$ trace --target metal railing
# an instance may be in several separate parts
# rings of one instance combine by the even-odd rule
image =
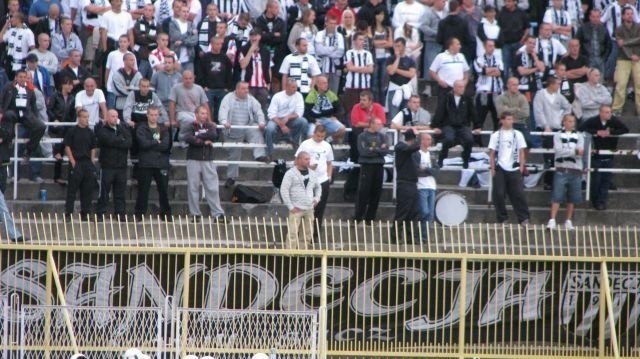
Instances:
[[[265,148],[265,144],[227,142],[215,142],[211,146],[221,148]],[[18,146],[28,141],[25,139],[20,139],[16,138],[14,142],[14,155],[11,159],[13,162],[13,173],[14,179],[18,178],[19,163],[25,159],[18,156]],[[245,167],[255,167],[262,168],[270,165],[255,161],[245,161],[213,160],[218,165],[239,165]],[[597,153],[608,155],[621,156],[637,155],[640,153],[640,149],[634,150],[619,150],[613,151],[601,150]],[[626,169],[612,168],[610,169],[598,169],[598,171],[603,172],[626,174],[635,174],[640,173],[640,168]],[[587,156],[587,162],[585,167],[587,188],[590,188],[592,172],[596,171],[591,166],[591,156]],[[396,197],[397,185],[395,179],[397,174],[394,164],[384,166],[393,170],[392,195],[394,201]],[[398,143],[399,137],[399,131],[387,128],[385,131],[391,134],[391,138],[392,144],[390,150]],[[531,148],[528,153],[541,154],[554,154],[554,149],[536,148]],[[49,122],[45,126],[75,126],[76,123]],[[41,140],[44,143],[50,143],[54,144],[63,142],[61,138],[49,138]],[[552,136],[556,133],[550,132],[545,132],[533,131],[530,135],[539,136]],[[491,180],[487,191],[487,203],[492,203],[492,182]],[[48,162],[57,161],[54,158],[29,158],[30,161]],[[18,182],[14,180],[13,187],[13,199],[18,199]],[[640,134],[625,134],[612,137],[625,138],[640,138]],[[187,161],[181,160],[171,160],[171,165],[185,166]],[[233,126],[234,129],[257,129],[259,126]],[[461,171],[462,167],[445,167],[443,171]],[[588,145],[584,152],[592,153],[591,141],[588,141]],[[484,136],[491,135],[494,131],[481,131],[480,134]],[[486,147],[473,149],[475,151],[489,151]],[[586,200],[590,200],[590,191],[586,190]],[[276,145],[277,148],[290,148],[289,145],[282,146]],[[423,131],[424,132],[434,134],[433,130]],[[218,129],[225,129],[223,125],[218,125]],[[18,133],[18,124],[16,124],[15,133]],[[551,171],[555,171],[554,167],[546,169]],[[352,128],[346,128],[347,132],[351,132]],[[476,170],[483,170],[482,168],[476,168]],[[358,166],[358,164],[353,164],[353,166]],[[488,167],[484,170],[490,170]]]
[[[327,220],[320,238],[301,249],[288,248],[286,219],[232,217],[222,224],[208,219],[192,224],[187,217],[177,217],[170,223],[147,217],[142,222],[70,222],[50,214],[15,214],[19,228],[33,239],[30,243],[0,243],[0,277],[4,294],[18,296],[23,303],[61,307],[113,308],[162,307],[168,297],[174,297],[176,307],[192,310],[226,308],[238,310],[271,310],[288,312],[320,310],[320,328],[328,328],[320,340],[319,356],[495,358],[565,357],[598,358],[638,357],[639,352],[640,234],[637,227],[578,227],[577,231],[560,230],[546,231],[543,226],[465,225],[454,227],[430,226],[424,234],[417,225],[393,226],[389,222],[359,223]],[[298,331],[293,323],[277,327],[283,339],[296,343]],[[48,350],[73,351],[73,344],[67,341]],[[207,335],[199,338],[201,344],[227,338]],[[75,321],[63,319],[54,323],[64,326]],[[108,344],[121,349],[123,340]],[[390,243],[394,233],[398,243]]]

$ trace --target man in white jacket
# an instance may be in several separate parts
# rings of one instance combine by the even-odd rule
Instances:
[[[322,190],[315,173],[309,169],[310,161],[310,155],[306,152],[299,152],[297,156],[293,167],[285,173],[281,186],[280,191],[283,202],[289,210],[288,225],[288,243],[290,249],[306,249],[311,242],[314,228],[314,209],[320,200]],[[302,230],[303,240],[301,244],[299,238],[300,230]]]

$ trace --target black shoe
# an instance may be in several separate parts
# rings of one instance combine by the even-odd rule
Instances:
[[[600,211],[605,210],[606,210],[606,206],[603,204],[596,204],[595,207],[595,209]]]
[[[166,222],[173,222],[173,216],[171,215],[163,215],[165,216],[161,216],[161,219]]]
[[[198,223],[202,221],[202,216],[200,215],[195,215],[197,216],[193,216],[191,222],[194,223]]]
[[[27,237],[21,236],[18,237],[9,239],[13,242],[16,243],[22,243],[30,241],[31,240]]]
[[[235,183],[235,180],[231,178],[228,178],[225,182],[224,187],[228,189],[229,188],[233,187]]]
[[[439,168],[443,168],[443,160],[438,160],[437,163]]]
[[[100,223],[104,221],[104,215],[96,215],[95,220],[96,223]]]
[[[64,219],[68,222],[72,221],[73,217],[72,214],[68,213],[65,213],[64,215]]]
[[[468,169],[469,167],[469,162],[467,161],[463,161],[463,166],[462,164],[463,169]]]
[[[614,191],[618,189],[616,185],[614,183],[610,183],[609,188],[609,190],[613,190]]]
[[[135,214],[137,215],[134,215],[134,221],[137,222],[143,222],[143,215],[139,214]]]
[[[268,156],[260,156],[255,159],[256,161],[263,162],[267,164],[269,164],[271,162],[271,158]]]
[[[224,215],[220,215],[216,217],[215,216],[215,221],[216,223],[220,223],[224,224],[226,221],[226,219]]]
[[[344,200],[347,202],[351,202],[355,201],[356,195],[352,193],[348,193],[346,191],[343,195]]]

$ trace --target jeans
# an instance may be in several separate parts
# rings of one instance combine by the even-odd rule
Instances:
[[[115,109],[116,101],[116,94],[112,92],[107,91],[106,98],[106,105],[108,109]]]
[[[573,171],[568,171],[561,168],[556,168],[556,171],[554,175],[552,198],[552,202],[559,203],[567,203],[578,204],[582,202],[582,193],[581,189],[582,175],[581,171],[577,170]]]
[[[596,170],[592,175],[590,192],[591,196],[591,201],[594,206],[600,206],[598,205],[606,206],[608,198],[608,193],[613,177],[613,173],[609,172],[600,172],[599,169],[609,169],[614,167],[614,159],[612,155],[596,155],[598,154],[592,156],[592,168]]]
[[[612,46],[611,47],[611,52],[605,63],[605,70],[604,77],[606,81],[614,80],[614,74],[616,69],[616,65],[618,54],[619,49],[616,41],[611,41]]]
[[[422,239],[426,241],[427,235],[427,230],[428,226],[432,225],[434,221],[435,217],[435,210],[436,190],[432,189],[418,189],[418,200],[419,214],[420,224]]]
[[[11,216],[11,214],[7,206],[3,192],[0,192],[0,214],[1,218],[0,219],[5,225],[9,238],[14,239],[22,236],[20,231],[15,225]]]
[[[227,93],[227,91],[223,89],[208,89],[206,92],[211,112],[214,120],[217,120],[220,105],[223,98]]]
[[[425,44],[425,49],[424,60],[422,70],[423,74],[423,78],[428,81],[432,81],[432,79],[429,72],[429,68],[435,58],[442,50],[442,46],[436,42],[427,41]]]
[[[142,74],[143,78],[150,79],[153,73],[153,71],[150,64],[148,60],[142,59],[138,62],[138,71]]]
[[[308,123],[306,119],[300,117],[293,120],[289,120],[286,125],[289,129],[289,133],[285,135],[277,124],[272,120],[267,123],[265,131],[266,152],[268,157],[273,154],[274,144],[278,139],[286,138],[292,142],[295,146],[299,145],[301,141],[307,133]]]

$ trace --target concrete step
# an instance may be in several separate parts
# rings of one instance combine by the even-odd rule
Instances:
[[[585,204],[577,206],[574,217],[574,225],[593,225],[628,226],[637,224],[638,210],[634,209],[621,209],[611,208],[605,211],[596,211]],[[288,211],[284,205],[267,203],[263,204],[238,204],[227,202],[223,202],[224,215],[247,218],[286,218]],[[9,209],[14,212],[56,214],[60,216],[64,213],[64,201],[60,200],[46,202],[21,200],[9,202]],[[468,204],[469,213],[465,223],[495,223],[495,210],[492,206],[485,204]],[[330,203],[325,213],[325,219],[346,220],[352,218],[354,213],[354,205],[350,203]],[[543,224],[547,222],[549,213],[549,206],[530,206],[531,223]],[[382,202],[379,207],[377,213],[377,218],[383,220],[392,220],[396,206],[389,202]],[[173,215],[188,215],[187,201],[171,201]],[[149,202],[149,210],[151,214],[157,214],[159,209],[157,202]],[[127,209],[129,213],[133,213],[134,201],[127,201]],[[516,223],[516,218],[509,206],[510,223]],[[209,211],[205,203],[201,203],[202,213],[208,215]],[[564,210],[561,210],[558,218],[560,224],[564,221]],[[79,203],[76,202],[75,212],[79,211]]]
[[[67,188],[48,181],[42,184],[37,184],[30,181],[23,181],[19,183],[20,188],[18,199],[23,200],[40,201],[40,189],[47,189],[47,201],[65,200]],[[640,189],[622,188],[610,191],[608,207],[614,209],[635,209],[640,201]],[[447,185],[439,185],[437,192],[452,191],[463,195],[469,204],[483,205],[487,203],[488,195],[488,188],[480,188],[462,187],[452,184]],[[533,207],[542,207],[550,205],[551,197],[551,191],[545,190],[540,186],[524,190],[529,205]],[[187,183],[183,180],[172,180],[169,187],[169,201],[187,201],[188,197]],[[257,190],[269,198],[273,195],[273,187],[270,181],[243,181],[242,184]],[[331,187],[328,203],[344,203],[344,181],[336,181]],[[137,196],[138,188],[136,181],[129,181],[126,192],[126,199],[134,202]],[[392,202],[392,183],[384,183],[381,198],[381,202]],[[219,187],[221,201],[230,201],[233,193],[233,188],[225,188],[222,181]],[[150,200],[157,200],[158,196],[156,189],[152,188],[149,193]],[[7,191],[6,195],[9,199],[13,198],[13,190],[11,186]]]

